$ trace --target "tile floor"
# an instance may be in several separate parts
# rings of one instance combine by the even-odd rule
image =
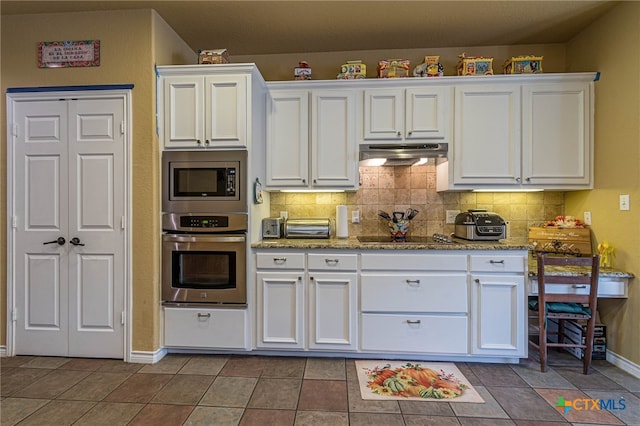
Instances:
[[[115,360],[23,356],[1,359],[1,425],[164,425],[389,425],[506,425],[537,426],[566,424],[581,425],[640,425],[640,380],[603,361],[595,361],[591,375],[581,375],[581,363],[567,355],[551,355],[551,369],[545,373],[539,372],[539,364],[532,360],[524,360],[518,365],[469,363],[455,363],[485,400],[484,404],[417,401],[374,401],[361,399],[353,360],[341,358],[308,358],[237,355],[228,356],[171,354],[155,365],[130,364]],[[587,399],[615,400],[616,405],[604,410],[570,410],[566,415],[554,407],[559,397],[573,401]],[[623,397],[625,409],[619,402]]]

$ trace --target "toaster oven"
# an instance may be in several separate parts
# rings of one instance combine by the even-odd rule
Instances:
[[[500,216],[495,213],[489,212],[485,210],[469,210],[456,215],[454,234],[456,237],[468,240],[489,241],[495,241],[506,238],[506,223]]]

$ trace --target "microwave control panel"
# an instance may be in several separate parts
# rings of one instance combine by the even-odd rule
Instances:
[[[236,191],[236,169],[234,168],[228,168],[227,171],[226,176],[227,180],[226,185],[226,195],[229,196],[234,196]]]
[[[208,228],[229,227],[229,218],[226,216],[180,216],[180,226],[184,228]]]

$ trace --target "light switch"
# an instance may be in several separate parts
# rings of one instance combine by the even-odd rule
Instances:
[[[630,210],[630,196],[627,194],[623,195],[620,195],[619,202],[619,210],[623,211],[627,211]]]

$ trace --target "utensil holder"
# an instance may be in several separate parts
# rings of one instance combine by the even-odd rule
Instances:
[[[404,219],[400,219],[394,222],[390,221],[388,222],[391,239],[393,241],[402,242],[406,241],[406,235],[409,229],[409,220]]]

